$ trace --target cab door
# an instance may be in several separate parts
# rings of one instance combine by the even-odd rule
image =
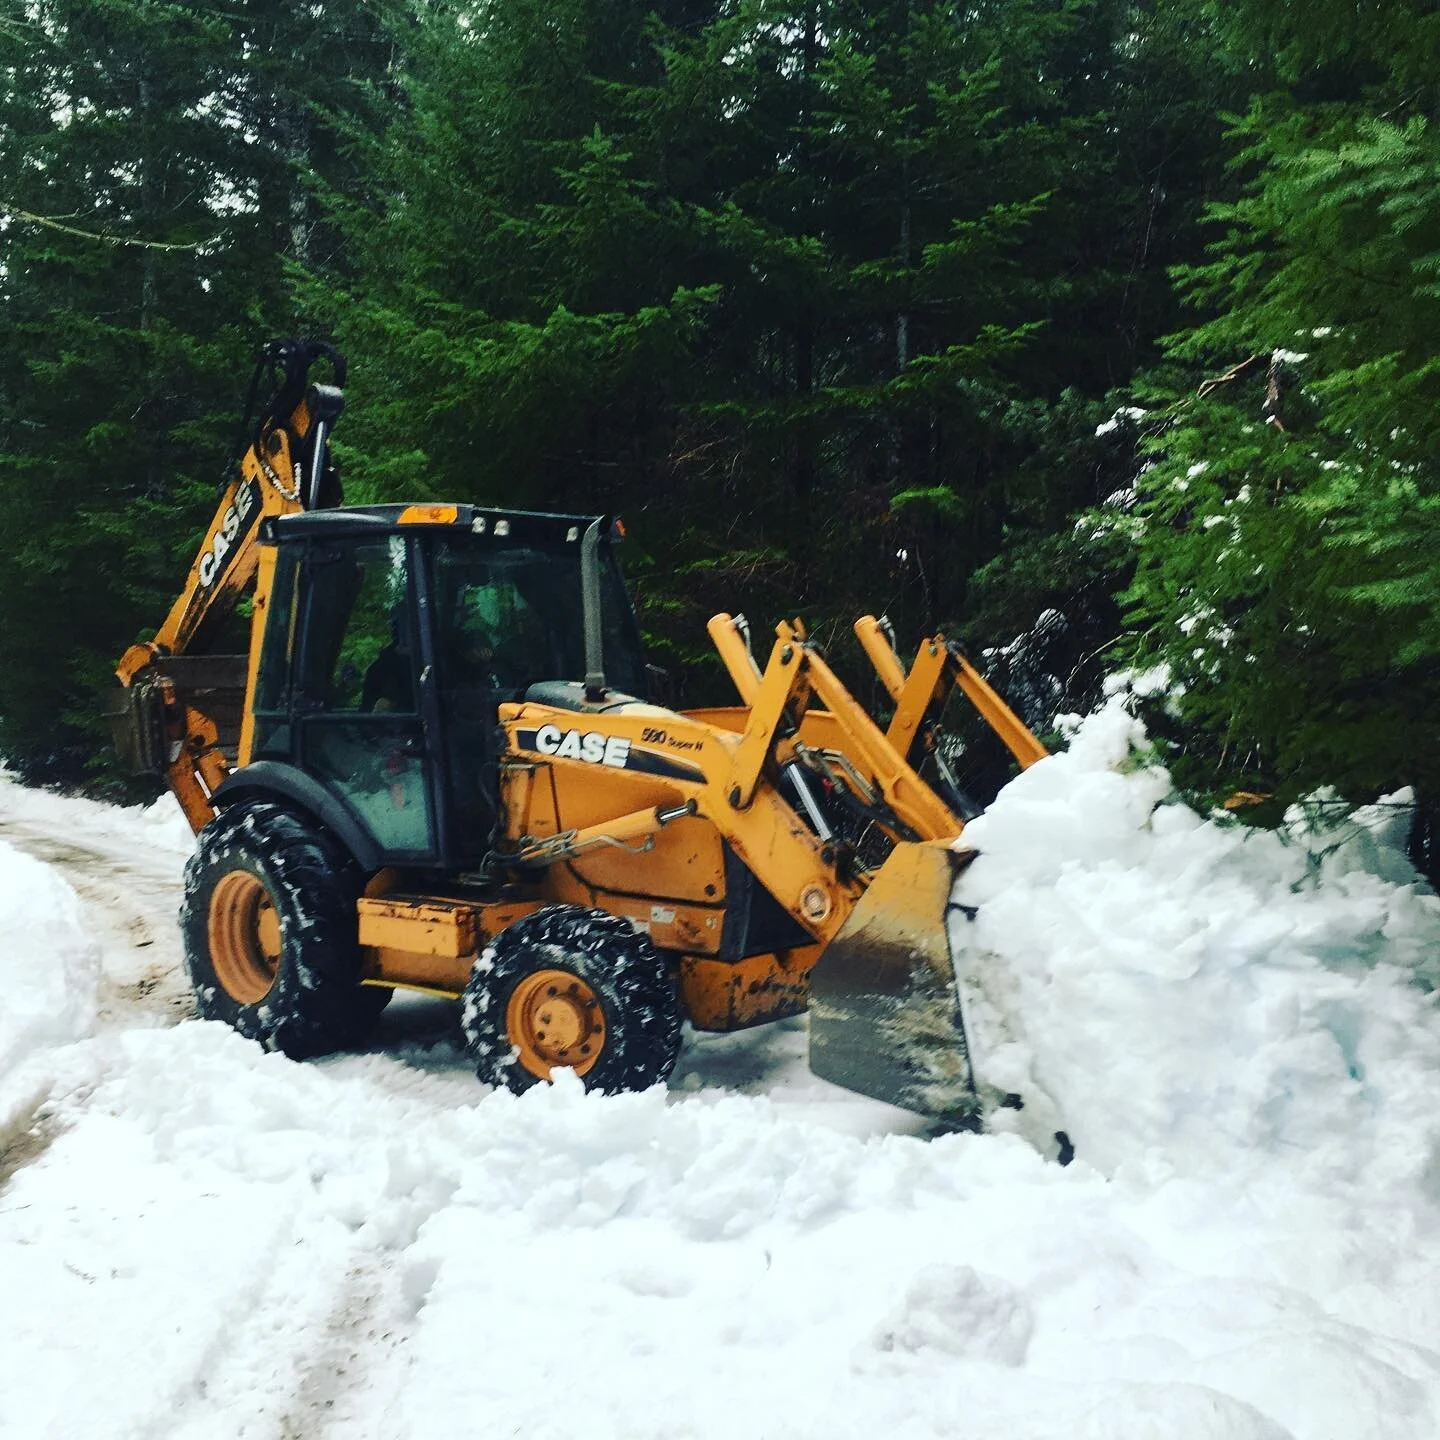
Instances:
[[[433,861],[437,847],[434,795],[421,704],[422,667],[416,622],[414,547],[403,535],[388,534],[313,541],[302,567],[299,603],[302,616],[292,709],[297,764],[341,799],[371,833],[388,861],[403,864]]]

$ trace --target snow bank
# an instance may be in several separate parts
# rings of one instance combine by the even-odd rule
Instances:
[[[42,828],[53,834],[67,833],[76,843],[106,850],[132,851],[136,848],[187,857],[194,845],[194,836],[174,796],[167,792],[147,806],[118,807],[81,796],[72,796],[24,787],[0,766],[0,815],[6,821]]]
[[[31,1100],[30,1086],[19,1073],[25,1060],[43,1048],[71,1042],[88,1033],[95,1021],[100,965],[99,949],[88,934],[75,891],[51,868],[0,840],[0,1148]]]
[[[1378,813],[1342,830],[1252,834],[1179,807],[1118,701],[1078,728],[1071,749],[1029,770],[969,832],[983,851],[957,887],[977,919],[956,921],[978,1059],[991,1080],[1026,1096],[1025,1111],[998,1113],[1042,1142],[1065,1127],[1078,1151],[1068,1169],[1047,1162],[1023,1135],[846,1134],[836,1126],[836,1092],[804,1073],[793,1024],[692,1041],[672,1091],[588,1096],[572,1077],[517,1097],[480,1090],[463,1055],[440,1048],[413,1065],[383,1052],[297,1066],[214,1024],[104,1028],[88,1043],[29,1054],[51,1065],[49,1147],[0,1180],[0,1294],[25,1300],[0,1310],[0,1435],[416,1437],[456,1433],[562,1440],[582,1425],[593,1440],[991,1436],[1012,1440],[1431,1440],[1440,1434],[1439,1018],[1423,985],[1440,950],[1440,906],[1411,872]],[[71,896],[51,874],[0,845],[0,921],[19,947],[0,952],[0,1097],[14,1017],[42,1017],[50,1044],[83,1030],[95,980]],[[50,817],[86,846],[101,832],[143,837],[148,821],[68,809]]]
[[[1025,771],[966,832],[981,856],[960,878],[956,898],[979,912],[954,924],[979,1062],[991,1081],[1034,1102],[1015,1122],[1066,1130],[1084,1159],[1113,1175],[1129,1162],[1161,1159],[1184,1173],[1220,1173],[1284,1163],[1309,1171],[1316,1182],[1419,1186],[1440,1196],[1440,1015],[1425,985],[1440,955],[1440,902],[1417,877],[1375,811],[1332,831],[1259,832],[1222,820],[1205,820],[1174,800],[1166,771],[1147,762],[1144,731],[1118,696],[1077,728],[1070,748]]]
[[[1299,1187],[1235,1194],[1139,1168],[1110,1182],[1085,1164],[1049,1165],[1015,1135],[855,1139],[756,1097],[720,1094],[592,1096],[571,1079],[512,1098],[372,1056],[298,1067],[213,1024],[117,1034],[60,1120],[66,1127],[42,1162],[22,1171],[0,1212],[0,1286],[28,1297],[22,1318],[0,1328],[0,1429],[9,1434],[311,1434],[419,1438],[454,1432],[561,1440],[575,1432],[573,1410],[552,1408],[556,1390],[582,1389],[586,1434],[601,1440],[720,1440],[766,1435],[852,1440],[994,1434],[1010,1440],[1432,1440],[1440,1423],[1440,1358],[1429,1346],[1440,1317],[1435,1229],[1393,1211],[1370,1230]]]

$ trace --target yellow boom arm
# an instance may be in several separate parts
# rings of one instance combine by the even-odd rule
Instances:
[[[885,622],[867,614],[854,623],[855,633],[896,707],[886,737],[902,755],[910,755],[927,713],[939,714],[954,687],[958,686],[1010,751],[1023,770],[1049,754],[1046,748],[967,659],[957,644],[938,633],[922,642],[915,661],[908,673],[897,655]]]
[[[328,346],[280,340],[262,350],[256,381],[267,363],[280,380],[276,392],[221,496],[181,592],[153,639],[130,646],[115,671],[128,694],[114,714],[118,736],[135,769],[162,773],[197,832],[215,813],[209,795],[228,775],[232,758],[222,750],[213,706],[205,698],[245,675],[217,680],[226,657],[208,656],[206,648],[221,622],[255,583],[260,556],[260,520],[332,503],[333,477],[328,474],[328,431],[344,405],[338,386],[308,384],[308,370],[316,357],[330,358],[337,380],[343,380],[344,360]],[[265,584],[257,587],[257,614],[263,607]]]

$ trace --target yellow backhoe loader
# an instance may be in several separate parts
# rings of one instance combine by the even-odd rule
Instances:
[[[662,1082],[676,1062],[683,1023],[723,1032],[810,1010],[811,1068],[841,1085],[955,1124],[973,1123],[979,1108],[946,935],[952,880],[972,854],[960,840],[965,806],[937,742],[937,719],[952,688],[960,688],[1024,767],[1046,751],[948,640],[932,636],[907,672],[884,623],[866,616],[855,629],[894,706],[883,730],[845,688],[797,621],[780,624],[763,667],[753,658],[743,617],[715,616],[708,629],[743,701],[738,707],[680,712],[648,702],[649,675],[615,551],[624,531],[612,516],[538,514],[452,503],[343,507],[328,449],[343,403],[344,360],[328,347],[287,340],[266,346],[251,399],[268,374],[273,390],[221,500],[183,591],[154,639],[131,647],[118,666],[117,741],[135,769],[163,774],[200,838],[187,868],[181,922],[199,1013],[297,1058],[361,1043],[396,988],[453,996],[481,1079],[520,1090],[564,1067],[605,1092]],[[224,655],[221,637],[248,596],[249,650]],[[311,383],[310,370],[323,359],[334,384]]]

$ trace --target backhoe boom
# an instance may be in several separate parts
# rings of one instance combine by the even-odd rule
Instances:
[[[328,457],[328,431],[342,408],[343,357],[326,344],[276,340],[261,351],[250,402],[267,370],[276,387],[221,494],[184,586],[153,639],[130,646],[115,671],[126,692],[110,713],[122,754],[137,772],[163,774],[196,832],[216,813],[209,797],[231,770],[234,745],[223,745],[216,711],[236,708],[235,692],[245,686],[249,668],[243,657],[209,655],[208,649],[221,625],[255,583],[260,559],[260,521],[335,502],[337,489]],[[337,386],[308,384],[308,369],[321,356],[331,361]],[[256,610],[263,610],[267,587],[256,588]],[[192,663],[201,656],[209,665]]]

